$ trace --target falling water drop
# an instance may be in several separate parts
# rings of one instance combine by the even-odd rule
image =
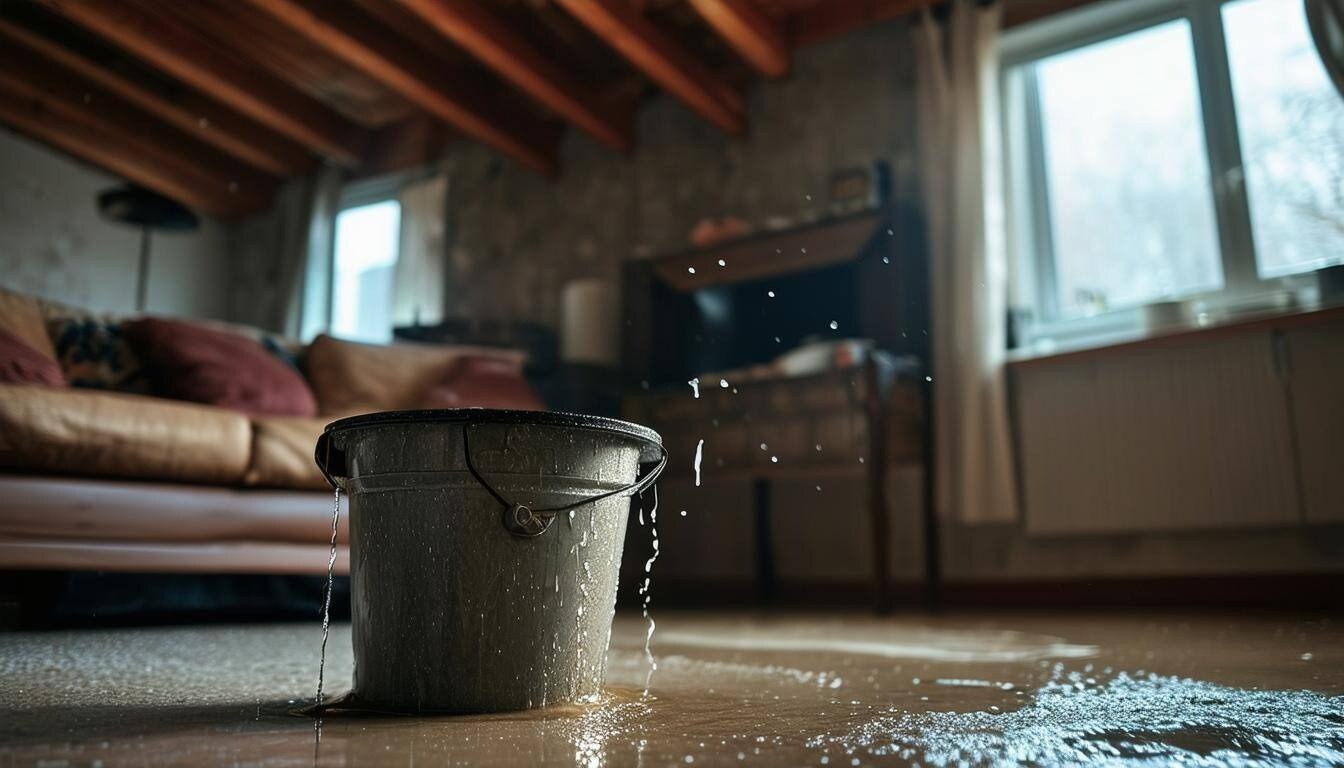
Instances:
[[[701,485],[701,466],[703,454],[704,439],[700,439],[697,444],[693,465],[695,476],[695,486],[698,487]]]
[[[337,554],[337,539],[341,491],[338,486],[334,492],[334,500],[327,579],[323,607],[322,630],[322,637],[319,661],[319,672],[316,696],[316,704],[320,708],[323,702],[325,654],[329,636],[330,620],[330,609],[334,580],[334,566]],[[320,717],[315,727],[320,728]]]
[[[829,326],[832,330],[834,330],[838,329],[838,322],[834,320],[830,321]]]
[[[691,274],[696,274],[696,271],[694,267],[688,267],[688,273]]]
[[[774,298],[776,295],[775,291],[771,290],[767,290],[767,297],[772,298]]]
[[[720,388],[726,389],[730,386],[726,379],[721,378],[719,384]]]
[[[722,268],[722,267],[726,267],[726,260],[722,259],[718,259],[717,261],[717,265]]]
[[[693,391],[693,395],[695,399],[698,399],[700,396],[699,386],[700,382],[698,378],[694,378],[688,382]]]
[[[656,525],[657,501],[657,491],[656,486],[651,489],[653,498],[650,514],[652,537],[652,554],[645,564],[645,579],[640,591],[643,595],[643,603],[642,607],[643,615],[647,622],[647,630],[644,648],[645,657],[649,667],[647,672],[643,695],[648,696],[652,676],[657,669],[657,663],[651,651],[651,640],[655,630],[655,623],[649,611],[651,596],[651,573],[653,565],[659,555],[659,542]]]

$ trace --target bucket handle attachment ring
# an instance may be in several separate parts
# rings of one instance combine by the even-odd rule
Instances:
[[[463,431],[463,443],[466,466],[473,477],[503,508],[503,525],[512,534],[526,538],[536,537],[547,531],[559,513],[628,493],[632,495],[641,493],[653,483],[664,469],[668,461],[668,453],[663,445],[658,445],[660,456],[653,468],[647,471],[630,485],[571,503],[554,507],[536,508],[511,502],[492,486],[474,465],[469,443],[469,435],[472,425],[465,425]]]

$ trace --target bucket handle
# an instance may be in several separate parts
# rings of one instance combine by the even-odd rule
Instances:
[[[632,495],[641,493],[653,483],[664,469],[668,461],[668,453],[662,445],[658,445],[660,456],[655,465],[632,483],[622,488],[607,492],[565,505],[535,509],[528,506],[511,502],[492,486],[476,468],[472,459],[468,436],[472,425],[465,425],[463,431],[464,456],[468,470],[476,481],[504,508],[503,521],[504,527],[514,535],[528,538],[537,536],[547,531],[559,513],[628,493]]]

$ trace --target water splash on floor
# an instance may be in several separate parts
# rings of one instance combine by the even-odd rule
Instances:
[[[840,734],[821,734],[809,740],[808,747],[897,758],[935,766],[988,766],[1101,764],[1128,766],[1182,766],[1344,765],[1344,696],[1329,696],[1309,691],[1248,690],[1185,678],[1121,673],[1102,682],[1073,673],[1059,675],[1034,692],[1025,706],[1013,711],[940,712],[892,710]]]

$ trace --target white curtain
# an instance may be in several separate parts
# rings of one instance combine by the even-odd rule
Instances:
[[[433,176],[404,186],[398,196],[401,207],[401,229],[398,258],[394,278],[393,320],[395,326],[436,324],[443,321],[446,283],[446,233],[448,178],[446,173],[441,172]]]
[[[325,328],[329,312],[329,268],[333,221],[341,180],[341,171],[334,167],[323,167],[306,176],[289,180],[278,190],[270,210],[245,220],[232,229],[232,243],[234,266],[230,289],[231,296],[230,319],[296,337],[309,338]]]
[[[952,0],[947,20],[938,23],[927,9],[912,30],[917,67],[917,101],[922,188],[929,232],[933,350],[936,502],[940,516],[967,522],[1006,522],[1016,520],[1016,487],[1005,392],[1006,265],[997,84],[997,42],[1001,5],[980,6],[970,0]]]
[[[336,166],[325,166],[305,180],[304,204],[296,209],[291,216],[294,224],[303,235],[288,248],[289,257],[294,261],[297,284],[290,292],[284,328],[285,334],[307,341],[329,328],[331,311],[332,256],[334,245],[335,223],[343,174]]]

